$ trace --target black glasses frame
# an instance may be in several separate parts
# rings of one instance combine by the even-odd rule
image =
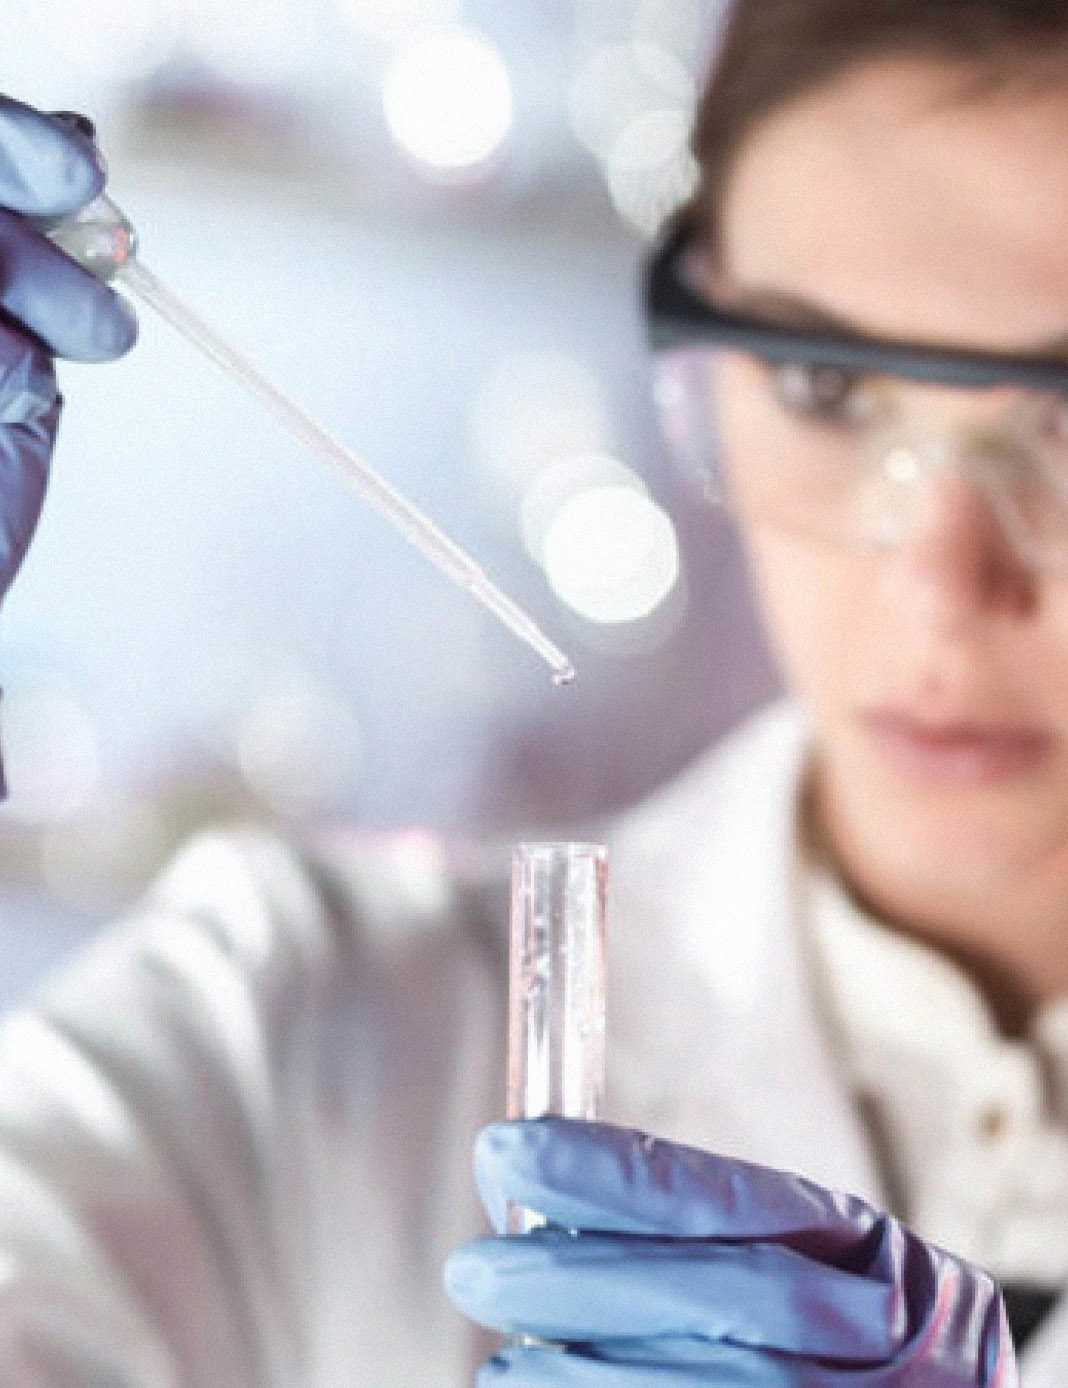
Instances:
[[[924,382],[977,388],[1011,384],[1068,394],[1068,362],[1059,358],[995,353],[933,346],[775,324],[717,307],[696,292],[684,275],[683,259],[695,240],[696,227],[691,217],[676,218],[645,262],[642,279],[642,298],[650,345],[655,352],[714,344],[744,352],[769,363],[810,365],[891,375]]]

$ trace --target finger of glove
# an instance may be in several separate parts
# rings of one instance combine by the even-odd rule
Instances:
[[[771,1356],[719,1345],[700,1361],[690,1358],[687,1346],[653,1341],[633,1341],[623,1345],[571,1346],[564,1348],[505,1348],[483,1365],[476,1379],[477,1388],[566,1388],[623,1388],[630,1385],[645,1385],[652,1388],[782,1388],[836,1388],[840,1380],[828,1369],[775,1361]]]
[[[32,538],[43,505],[52,450],[62,405],[49,357],[20,334],[0,322],[0,595],[6,590],[19,567]]]
[[[544,1231],[524,1238],[482,1240],[455,1251],[445,1265],[446,1290],[464,1313],[481,1324],[504,1333],[520,1333],[555,1341],[594,1341],[623,1337],[695,1337],[845,1362],[873,1363],[890,1359],[896,1349],[894,1289],[881,1282],[811,1262],[793,1251],[771,1243],[726,1244]]]
[[[105,184],[105,173],[100,156],[91,137],[72,123],[45,114],[10,97],[0,95],[0,206],[18,213],[41,216],[59,216],[75,211],[100,194]]]
[[[557,1118],[494,1123],[479,1133],[475,1156],[476,1178],[484,1205],[496,1231],[504,1233],[508,1202],[536,1211],[560,1227],[705,1238],[760,1239],[787,1242],[816,1258],[839,1261],[876,1240],[884,1218],[861,1200],[830,1191],[794,1175],[654,1139],[636,1130]]]
[[[763,1350],[727,1345],[695,1346],[684,1340],[659,1338],[646,1340],[623,1340],[568,1346],[566,1356],[584,1359],[637,1377],[589,1378],[591,1384],[627,1382],[716,1384],[718,1388],[1020,1388],[1017,1368],[1011,1349],[993,1369],[974,1360],[965,1361],[936,1355],[879,1365],[840,1365]],[[690,1378],[663,1377],[668,1371],[691,1374]]]
[[[0,307],[56,355],[83,362],[108,361],[123,355],[136,341],[137,323],[133,310],[125,300],[74,262],[22,218],[0,209]]]

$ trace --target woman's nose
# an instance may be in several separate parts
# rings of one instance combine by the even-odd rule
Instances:
[[[965,465],[947,465],[915,482],[918,489],[909,524],[894,547],[886,551],[881,580],[897,602],[944,636],[960,632],[993,617],[1024,619],[1034,606],[1035,572],[1018,552],[999,515],[996,499]]]

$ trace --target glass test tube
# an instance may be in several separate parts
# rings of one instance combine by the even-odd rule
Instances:
[[[548,1114],[592,1120],[599,1115],[605,1079],[605,955],[606,849],[599,845],[572,842],[522,843],[514,848],[512,864],[507,1117],[539,1117]],[[508,1233],[520,1234],[545,1224],[540,1215],[513,1205],[508,1215]]]

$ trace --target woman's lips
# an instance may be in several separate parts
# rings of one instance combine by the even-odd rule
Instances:
[[[1054,737],[1038,729],[989,726],[966,722],[933,724],[894,710],[873,710],[864,714],[861,722],[882,759],[895,771],[909,780],[932,784],[982,784],[1033,772],[1053,753]]]

